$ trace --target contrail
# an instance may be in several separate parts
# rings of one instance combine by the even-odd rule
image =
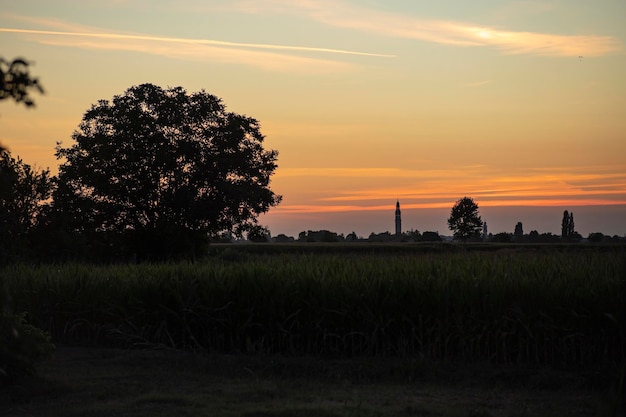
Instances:
[[[46,35],[61,36],[72,36],[107,39],[136,40],[162,42],[196,44],[228,47],[279,50],[328,53],[376,57],[394,58],[396,55],[383,54],[353,51],[325,48],[294,46],[266,44],[242,43],[214,40],[198,39],[173,38],[143,35],[134,35],[103,33],[71,32],[39,30],[4,28],[0,28],[0,32]]]

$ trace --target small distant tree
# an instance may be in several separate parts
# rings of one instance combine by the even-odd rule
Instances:
[[[303,242],[337,242],[345,240],[343,236],[331,231],[325,230],[321,230],[315,231],[309,230],[300,232],[298,237],[298,241]]]
[[[438,232],[434,231],[424,231],[421,236],[420,241],[425,242],[438,242],[442,241],[442,239]]]
[[[569,212],[565,210],[563,215],[562,224],[562,235],[561,233],[562,240],[573,240],[577,239],[578,235],[575,230],[574,218],[573,217],[573,212]]]
[[[483,223],[479,213],[479,208],[472,198],[468,197],[463,197],[457,201],[455,205],[452,207],[450,216],[448,220],[448,224],[451,231],[453,231],[454,239],[465,241],[471,238],[479,238]]]
[[[415,242],[419,242],[421,239],[421,233],[417,230],[411,230],[409,231],[404,233],[406,237],[406,241],[407,240]]]
[[[595,233],[590,233],[588,236],[588,240],[589,242],[598,243],[604,241],[605,237],[603,233],[597,232],[593,232]]]
[[[261,243],[265,243],[271,241],[271,235],[269,229],[260,225],[256,225],[251,227],[247,234],[247,238],[252,242]]]
[[[524,233],[523,232],[523,227],[522,222],[518,222],[515,227],[514,233],[514,237],[516,241],[520,242],[523,238]]]
[[[313,237],[315,242],[338,242],[344,239],[341,236],[334,232],[326,230],[320,230],[309,234],[309,237]]]
[[[546,233],[542,233],[539,237],[539,242],[542,243],[557,243],[562,240],[561,239],[558,235],[553,234],[549,232],[544,232]]]
[[[273,241],[277,243],[286,243],[293,242],[294,240],[294,238],[290,236],[288,236],[284,234],[279,234],[273,238]]]
[[[503,243],[510,243],[512,240],[512,235],[509,233],[505,232],[501,232],[492,236],[491,239],[492,242]]]
[[[393,235],[389,232],[376,233],[372,232],[369,236],[367,240],[369,241],[367,242],[374,242],[378,243],[383,242],[391,242],[395,240],[396,240],[396,238],[395,234]]]
[[[583,238],[583,236],[579,233],[576,231],[575,231],[571,233],[569,237],[569,240],[573,242],[578,242],[582,240]]]

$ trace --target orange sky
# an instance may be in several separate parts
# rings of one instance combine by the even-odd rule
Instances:
[[[445,222],[452,204],[462,196],[473,196],[492,232],[513,231],[516,221],[524,221],[531,228],[558,233],[563,209],[575,211],[578,231],[626,235],[626,29],[623,24],[626,3],[610,0],[489,1],[432,3],[285,0],[173,1],[107,1],[92,3],[67,0],[52,2],[26,0],[4,4],[0,10],[1,55],[9,60],[20,55],[34,62],[32,73],[38,76],[48,93],[37,97],[34,111],[9,103],[0,104],[0,140],[28,163],[56,171],[55,142],[68,143],[84,112],[100,99],[110,99],[133,85],[148,82],[195,91],[203,89],[222,98],[230,110],[259,119],[268,147],[279,151],[279,167],[271,183],[274,191],[284,196],[283,202],[260,219],[275,234],[321,229],[362,234],[392,230],[395,199],[401,200],[405,229],[434,230],[449,235]]]

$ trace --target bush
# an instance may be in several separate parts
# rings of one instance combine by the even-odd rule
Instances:
[[[22,376],[32,376],[35,372],[34,365],[36,361],[42,360],[48,358],[56,347],[50,342],[50,334],[28,323],[26,313],[18,314],[9,313],[4,310],[0,312],[0,385],[10,383]]]

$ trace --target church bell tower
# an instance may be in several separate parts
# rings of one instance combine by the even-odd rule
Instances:
[[[396,236],[400,236],[402,234],[401,219],[401,213],[399,200],[398,199],[396,203],[395,218],[395,232]]]

